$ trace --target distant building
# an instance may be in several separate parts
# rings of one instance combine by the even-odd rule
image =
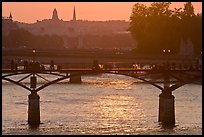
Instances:
[[[73,21],[76,21],[76,17],[75,6],[74,8],[73,17]]]
[[[72,24],[66,24],[70,21],[64,21],[61,19],[59,19],[58,14],[56,9],[53,10],[52,18],[50,19],[44,19],[41,21],[37,20],[37,22],[29,24],[28,23],[24,23],[18,22],[18,23],[21,28],[25,28],[26,29],[35,35],[46,35],[44,34],[51,35],[68,35],[69,30],[72,30],[68,28],[73,26],[70,25]]]
[[[122,20],[114,21],[116,20],[108,21],[93,21],[81,20],[77,20],[77,16],[75,7],[74,7],[72,20],[68,21],[64,21],[61,19],[59,19],[59,17],[57,13],[57,9],[54,9],[51,19],[45,19],[41,21],[38,20],[37,22],[30,24],[18,22],[19,26],[25,28],[29,30],[33,33],[39,35],[49,34],[64,35],[70,36],[74,34],[72,33],[75,31],[80,31],[82,35],[85,34],[96,34],[101,35],[105,34],[110,33],[125,31],[127,30],[129,26],[129,22]],[[43,34],[42,32],[43,30]]]
[[[54,9],[52,17],[52,20],[57,21],[59,20],[58,16],[57,11],[58,10]]]
[[[18,28],[17,24],[13,22],[12,16],[11,12],[9,16],[10,17],[2,17],[2,35],[8,35],[11,30],[16,29]]]
[[[125,41],[129,41],[129,42],[126,47],[128,48],[128,46],[133,47],[131,42],[132,38],[130,33],[126,33],[129,26],[129,22],[122,20],[100,21],[99,21],[77,20],[77,16],[75,7],[74,6],[72,19],[69,21],[63,21],[63,20],[59,18],[58,13],[56,8],[53,10],[52,15],[50,19],[44,19],[41,21],[38,20],[34,23],[26,23],[15,21],[15,25],[16,23],[19,28],[22,28],[28,31],[34,35],[39,35],[37,36],[44,35],[57,35],[63,38],[65,48],[89,48],[91,47],[96,48],[99,46],[98,42],[100,42],[94,39],[95,36],[103,38],[103,36],[110,36],[110,37],[117,34],[122,34],[127,35],[127,40]],[[117,40],[112,39],[112,43],[116,43],[113,45],[109,46],[105,43],[104,45],[109,48],[116,48],[122,44]],[[11,28],[13,28],[8,25],[2,27],[7,33],[7,29]],[[8,17],[11,22],[14,23],[12,19],[12,15]],[[89,37],[88,42],[86,38],[86,40],[85,41],[85,37]],[[89,46],[90,47],[87,47],[87,42]]]

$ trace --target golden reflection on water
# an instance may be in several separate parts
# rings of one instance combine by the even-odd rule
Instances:
[[[141,102],[133,95],[129,96],[126,92],[130,91],[132,87],[132,81],[130,80],[118,79],[111,80],[107,79],[100,79],[102,80],[97,80],[97,84],[96,82],[97,87],[111,89],[109,93],[107,92],[103,95],[99,96],[94,104],[93,108],[94,113],[90,115],[92,118],[97,119],[97,125],[96,123],[94,129],[93,133],[95,134],[100,133],[104,134],[125,133],[130,134],[128,133],[133,133],[137,128],[141,126],[143,119],[144,121],[145,115],[144,110],[143,110]],[[113,93],[112,95],[112,89],[118,90],[118,93]]]
[[[117,131],[120,130],[120,131],[123,130],[123,132],[131,132],[136,125],[133,124],[143,120],[142,119],[146,116],[145,115],[141,107],[141,104],[136,102],[135,98],[130,96],[118,95],[110,95],[106,96],[102,96],[97,103],[97,107],[95,107],[96,110],[98,115],[97,117],[99,122],[97,126],[104,129],[102,132],[112,133]]]
[[[129,115],[128,110],[131,109],[131,104],[130,102],[132,98],[131,97],[123,96],[107,96],[101,99],[103,100],[100,101],[101,115],[106,118],[117,120],[125,120],[130,119],[132,118],[132,114],[130,114]],[[129,104],[130,106],[128,106]]]
[[[96,87],[103,88],[110,88],[118,90],[132,89],[131,88],[132,81],[125,80],[127,81],[121,80],[116,80],[112,81],[107,80],[103,81],[97,81],[96,85],[98,86]]]

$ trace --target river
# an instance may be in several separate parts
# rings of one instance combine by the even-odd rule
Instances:
[[[82,76],[82,84],[72,84],[68,83],[68,79],[56,84],[50,86],[37,93],[40,95],[40,107],[41,123],[39,127],[35,129],[29,128],[27,123],[28,113],[28,99],[29,91],[11,83],[2,80],[2,135],[54,135],[91,134],[98,135],[102,134],[121,135],[125,134],[136,135],[202,135],[202,85],[188,84],[179,88],[173,92],[175,99],[175,110],[176,126],[172,129],[163,129],[158,122],[159,95],[162,91],[151,85],[143,83],[138,83],[136,79],[124,76],[120,76],[112,74],[103,74],[96,76]]]

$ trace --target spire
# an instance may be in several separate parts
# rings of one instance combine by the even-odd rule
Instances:
[[[52,19],[55,20],[59,20],[56,8],[55,8],[53,12]]]
[[[76,17],[75,6],[74,6],[73,19],[73,21],[76,21]]]
[[[9,17],[11,20],[12,18],[11,11]]]

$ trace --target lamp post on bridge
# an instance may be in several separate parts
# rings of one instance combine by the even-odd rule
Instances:
[[[163,54],[168,54],[168,57],[171,51],[170,49],[165,50],[167,49],[163,49]]]
[[[168,53],[168,54],[172,51],[169,49],[165,50],[167,49],[163,49],[163,53],[165,54]]]
[[[31,127],[35,126],[33,127],[39,126],[40,122],[40,97],[37,93],[35,89],[37,84],[37,77],[35,76],[36,70],[35,55],[36,51],[33,47],[32,53],[33,57],[32,72],[30,72],[34,75],[30,77],[30,88],[32,88],[31,94],[29,95],[28,96],[28,123]]]
[[[169,57],[171,50],[169,49],[165,50],[167,49],[163,49],[163,54],[168,56],[167,57],[167,58],[164,59],[168,61],[164,62],[166,63],[164,67],[168,67],[166,68],[169,69],[169,64],[168,60],[169,62]]]
[[[175,97],[173,96],[171,91],[169,89],[170,85],[169,68],[170,67],[169,64],[168,59],[169,61],[169,55],[171,51],[170,49],[167,50],[163,49],[163,54],[168,54],[167,59],[166,57],[167,61],[165,63],[164,68],[166,68],[163,73],[164,83],[164,87],[162,92],[159,96],[159,114],[158,121],[162,123],[163,126],[174,127],[175,123],[175,116],[174,99]]]
[[[32,90],[35,90],[37,82],[37,79],[35,75],[36,71],[35,62],[35,55],[36,51],[33,47],[32,53],[33,57],[32,70],[33,77],[32,75],[30,82],[31,82],[30,85],[31,83],[30,87],[34,89]]]
[[[33,64],[35,61],[35,53],[36,51],[34,47],[32,51],[33,55]]]

